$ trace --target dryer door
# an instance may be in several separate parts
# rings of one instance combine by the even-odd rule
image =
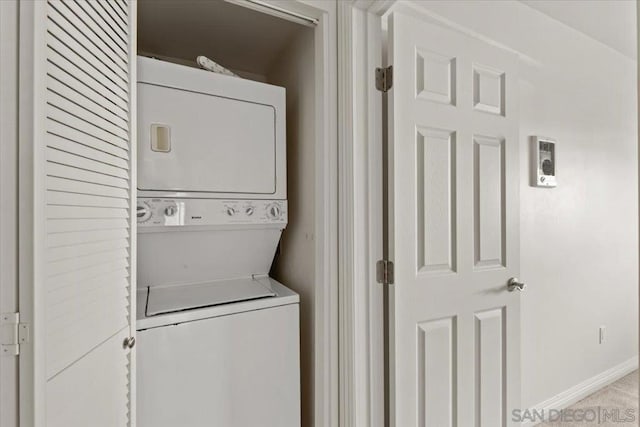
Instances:
[[[139,150],[138,189],[142,190],[182,192],[235,193],[273,195],[276,191],[276,111],[273,106],[259,103],[145,83],[138,83],[139,110],[138,115],[138,146]]]

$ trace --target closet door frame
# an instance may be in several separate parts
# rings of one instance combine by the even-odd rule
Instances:
[[[17,128],[18,88],[18,12],[19,6],[17,0],[5,0],[0,3],[0,84],[0,199],[2,203],[0,210],[0,313],[13,313],[18,311],[18,273],[17,258],[18,236],[17,228],[18,222],[17,160],[18,140]],[[16,427],[18,422],[18,356],[4,356],[0,357],[0,426]]]
[[[339,3],[338,14],[339,31],[338,50],[339,109],[341,118],[339,127],[340,163],[340,236],[341,246],[340,269],[340,405],[340,427],[384,427],[387,414],[385,398],[385,285],[377,282],[376,263],[385,256],[383,248],[384,232],[384,150],[383,135],[385,118],[383,110],[383,93],[376,89],[375,69],[386,65],[383,61],[383,44],[382,17],[397,0],[347,0]]]
[[[340,239],[338,220],[340,210],[339,191],[338,96],[337,10],[340,0],[269,0],[265,2],[280,8],[317,19],[318,23],[314,30],[315,66],[315,113],[316,171],[315,198],[316,212],[314,232],[316,245],[315,268],[314,323],[314,351],[315,363],[313,376],[314,380],[314,426],[339,427],[339,418],[339,377],[340,373],[338,360],[339,348],[339,268],[341,261],[338,256]]]

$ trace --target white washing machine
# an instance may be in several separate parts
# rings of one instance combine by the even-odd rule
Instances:
[[[280,237],[287,223],[285,136],[285,89],[147,58],[138,58],[138,204],[137,275],[138,293],[137,332],[137,426],[142,427],[200,427],[211,426],[238,427],[300,427],[299,326],[298,295],[268,276]]]

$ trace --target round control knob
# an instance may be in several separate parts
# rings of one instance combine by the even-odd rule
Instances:
[[[232,207],[227,207],[226,210],[227,215],[230,216],[234,216],[236,212],[234,208]]]
[[[175,215],[176,211],[177,210],[175,206],[169,206],[165,208],[165,215],[170,217],[174,215]]]
[[[269,217],[273,219],[277,219],[279,218],[281,214],[281,210],[279,206],[275,204],[273,205],[271,205],[268,209],[268,213]]]
[[[247,207],[245,211],[246,215],[249,216],[253,215],[254,211],[254,208],[252,207]]]
[[[151,216],[151,210],[149,206],[145,203],[144,203],[137,205],[136,214],[137,218],[137,222],[144,222],[148,220]]]

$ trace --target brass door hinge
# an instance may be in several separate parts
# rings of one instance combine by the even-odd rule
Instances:
[[[382,92],[386,92],[392,88],[393,82],[393,67],[391,66],[382,68],[380,67],[376,68],[376,89]]]
[[[394,265],[392,261],[386,260],[379,260],[376,265],[377,269],[377,282],[383,284],[394,284]]]

